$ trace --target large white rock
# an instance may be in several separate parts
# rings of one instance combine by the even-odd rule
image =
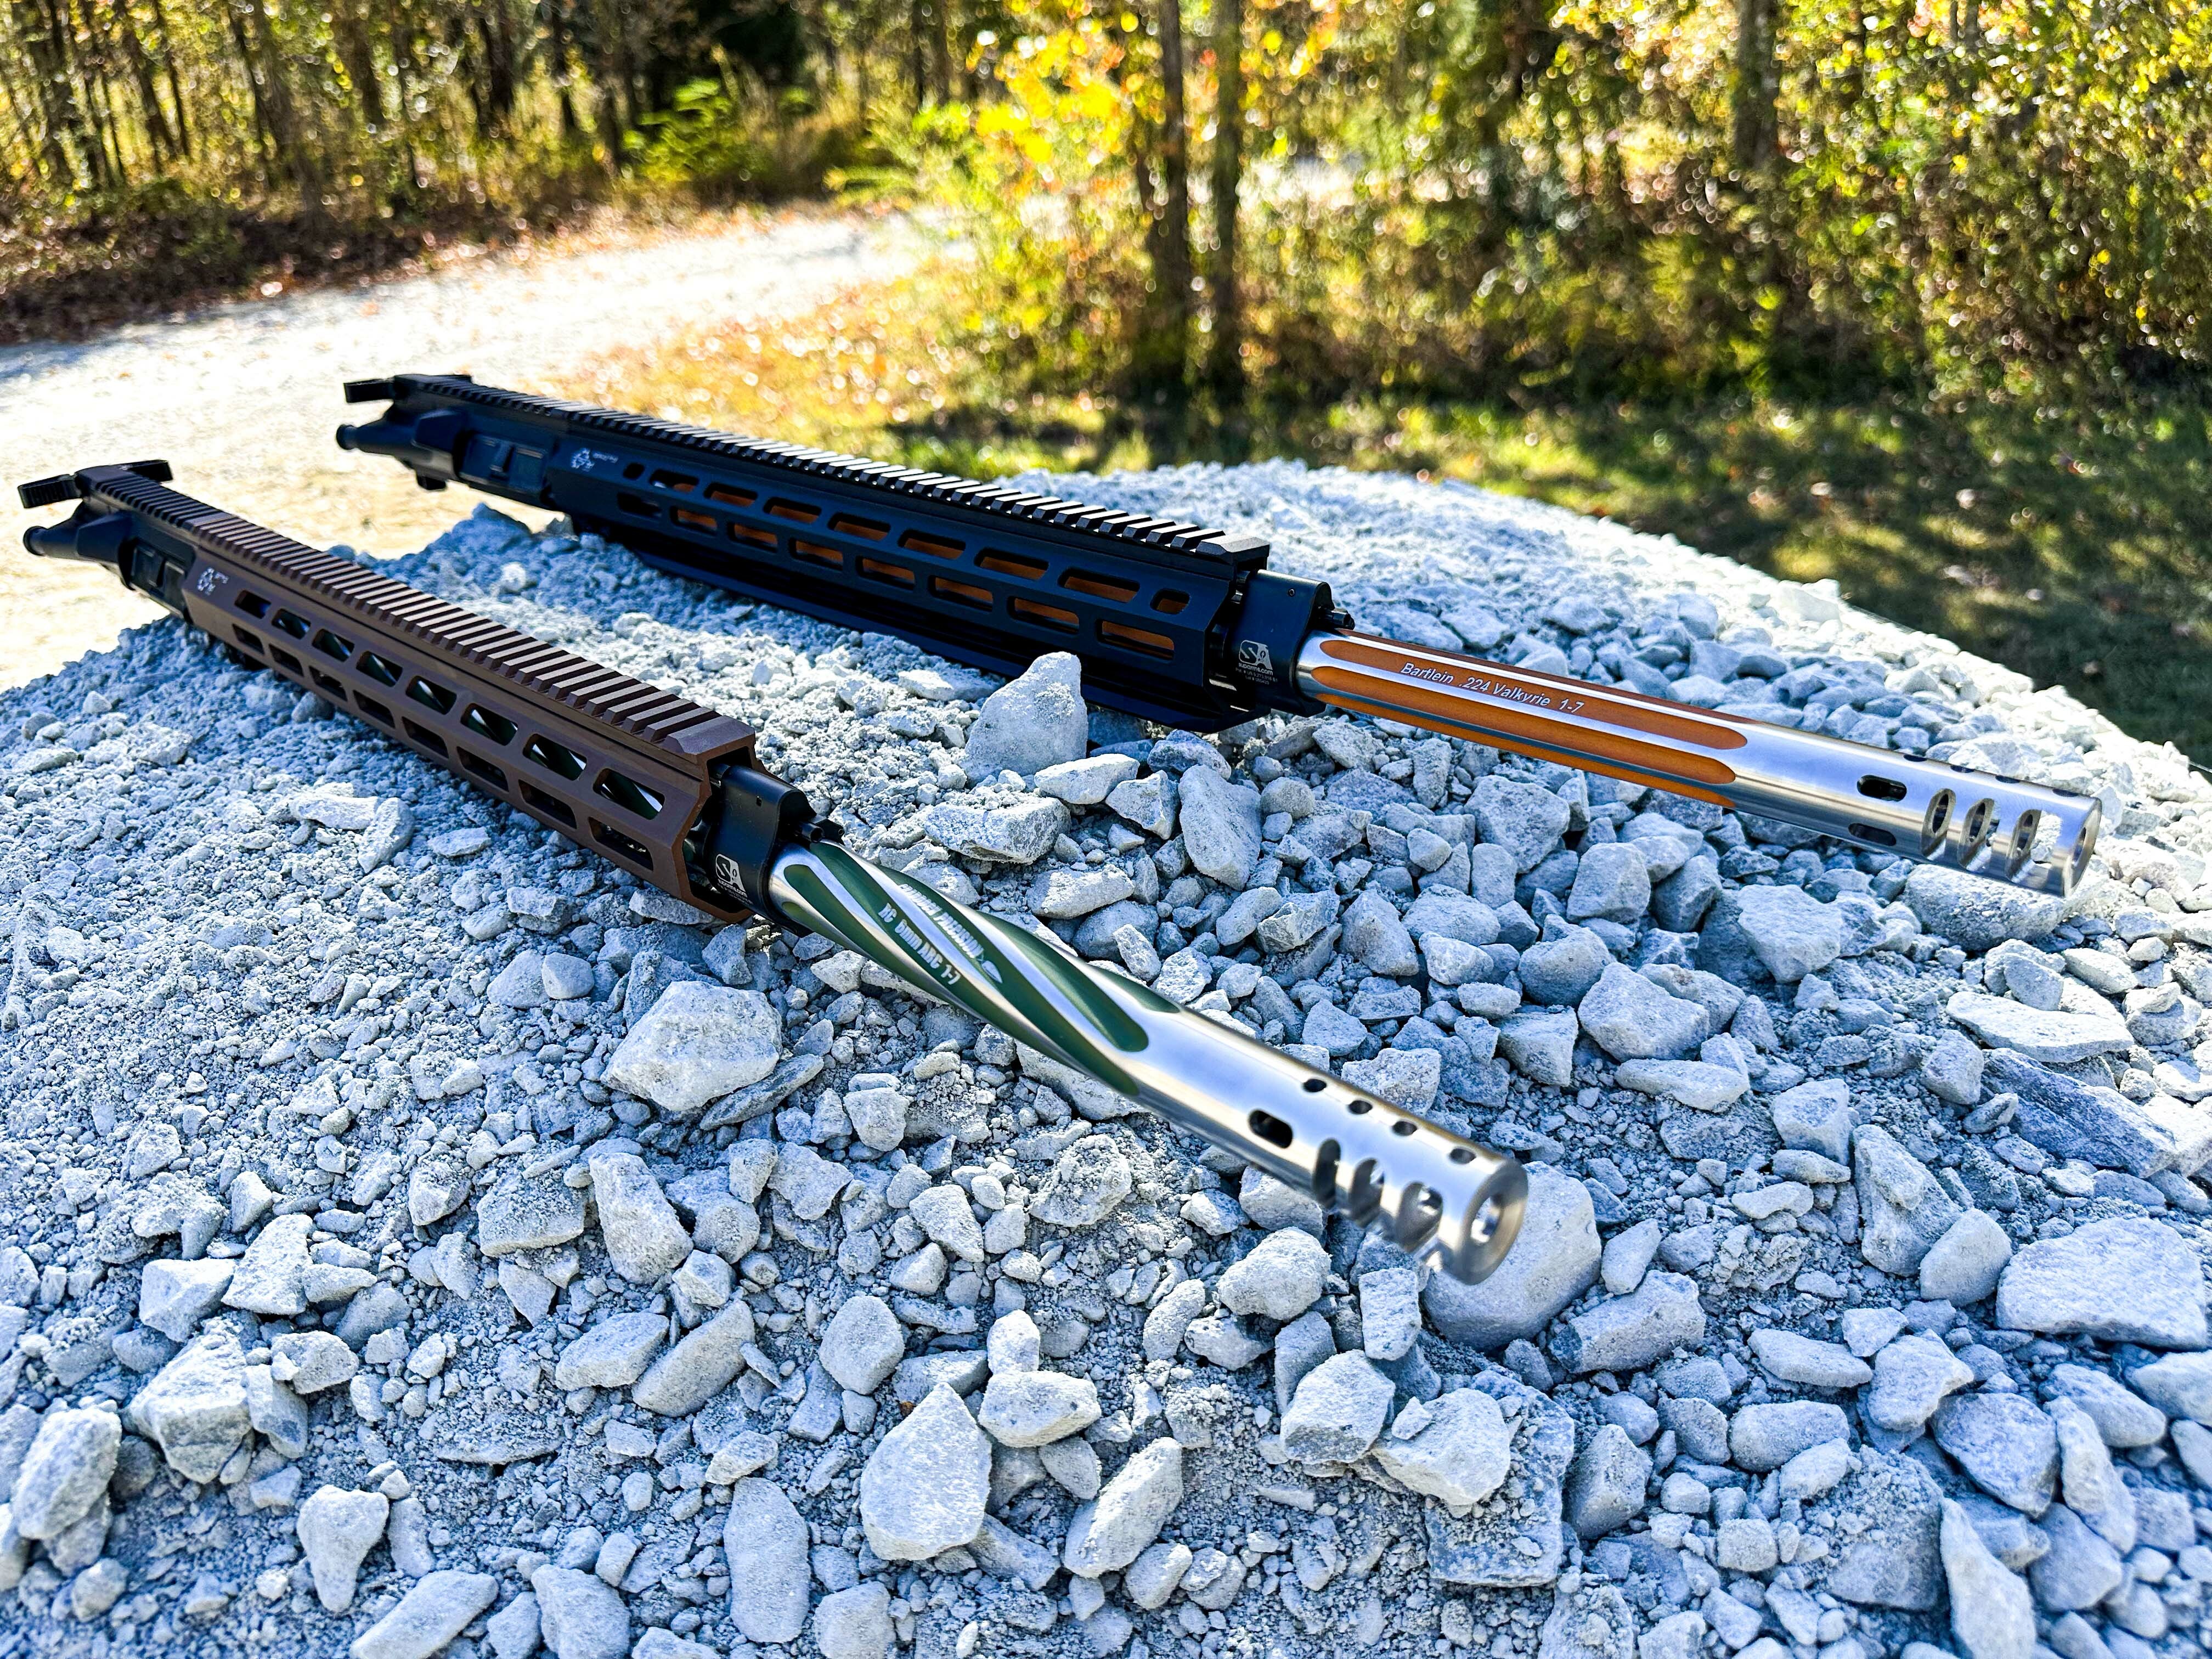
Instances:
[[[313,1218],[304,1214],[277,1216],[268,1222],[239,1260],[223,1300],[225,1305],[268,1316],[289,1316],[303,1312],[307,1305],[303,1280],[309,1263],[307,1248]]]
[[[1038,1370],[994,1374],[988,1386],[977,1421],[1000,1445],[1015,1448],[1038,1447],[1066,1438],[1097,1422],[1101,1413],[1096,1387],[1089,1378]]]
[[[1216,1293],[1222,1304],[1236,1315],[1257,1315],[1285,1322],[1296,1317],[1321,1297],[1330,1261],[1326,1249],[1310,1234],[1298,1228],[1285,1228],[1267,1236],[1245,1255],[1224,1271],[1217,1283]]]
[[[1886,1273],[1901,1275],[1917,1273],[1923,1260],[1962,1212],[1920,1162],[1886,1130],[1873,1124],[1858,1128],[1853,1136],[1851,1160],[1862,1215],[1862,1254],[1870,1264]]]
[[[924,821],[929,836],[956,854],[1000,863],[1026,866],[1044,855],[1067,828],[1069,811],[1060,801],[1041,796],[1018,795],[1010,799],[996,789],[945,800],[925,810]],[[1156,780],[1136,780],[1116,787],[1114,796],[1140,789]]]
[[[1920,1291],[1925,1299],[1948,1301],[1962,1310],[1993,1294],[2013,1250],[2010,1238],[1991,1216],[1979,1209],[1965,1211],[1929,1250],[1920,1263]]]
[[[1710,1018],[1701,1005],[1670,994],[1643,975],[1617,962],[1607,962],[1595,984],[1583,993],[1576,1009],[1582,1029],[1615,1060],[1674,1059],[1692,1050],[1709,1033]]]
[[[681,1265],[692,1250],[690,1235],[641,1158],[633,1152],[594,1150],[588,1160],[593,1202],[598,1211],[603,1241],[616,1271],[634,1284],[654,1285]]]
[[[1775,1096],[1769,1103],[1770,1115],[1784,1148],[1814,1152],[1838,1163],[1849,1163],[1855,1119],[1850,1105],[1849,1086],[1839,1079],[1826,1079],[1802,1083]]]
[[[2129,1377],[2134,1390],[2101,1370],[2071,1364],[2052,1367],[2050,1382],[2057,1394],[2079,1404],[2095,1423],[2107,1446],[2119,1449],[2158,1444],[2167,1431],[2167,1413],[2149,1398],[2153,1387],[2145,1375],[2173,1359],[2203,1360],[2203,1354],[2183,1354],[2136,1370]],[[2206,1395],[2208,1405],[2212,1405],[2212,1395]]]
[[[979,781],[1008,770],[1027,777],[1048,768],[1083,760],[1088,745],[1088,713],[1082,695],[1081,659],[1070,653],[1052,653],[1038,657],[1025,672],[990,694],[969,731],[963,764],[971,780]]]
[[[1829,965],[1840,953],[1844,939],[1840,906],[1823,903],[1798,885],[1746,886],[1722,895],[1709,927],[1709,936],[1737,930],[1769,974],[1779,983],[1793,984]]]
[[[586,1207],[586,1192],[567,1185],[564,1170],[531,1177],[524,1174],[522,1158],[506,1160],[509,1168],[476,1204],[477,1247],[484,1256],[496,1259],[525,1249],[542,1249],[570,1241],[584,1232]]]
[[[1495,1398],[1475,1389],[1457,1389],[1431,1402],[1412,1402],[1401,1410],[1388,1432],[1374,1443],[1370,1455],[1380,1469],[1412,1491],[1438,1500],[1452,1510],[1464,1510],[1488,1497],[1503,1484],[1510,1470],[1512,1433]]]
[[[1863,1402],[1867,1417],[1878,1428],[1899,1435],[1920,1429],[1949,1395],[1973,1382],[1973,1373],[1940,1339],[1917,1334],[1900,1337],[1885,1346],[1874,1358],[1872,1386]]]
[[[193,1261],[167,1259],[149,1262],[140,1274],[139,1315],[140,1321],[179,1345],[191,1340],[201,1321],[220,1304],[230,1284],[237,1265],[234,1260],[207,1258]]]
[[[2132,1370],[2128,1383],[2141,1398],[2138,1407],[2146,1401],[2168,1417],[2185,1417],[2203,1424],[2212,1424],[2212,1354],[2187,1352],[2173,1354]],[[2112,1440],[2107,1436],[2110,1444],[2155,1443],[2160,1435],[2152,1432],[2148,1438]],[[2081,1402],[2095,1415],[2097,1407],[2086,1397]],[[2063,1371],[2080,1371],[2080,1368],[2061,1368]],[[2059,1372],[2054,1371],[2053,1381],[2059,1381]]]
[[[1368,1450],[1382,1430],[1395,1389],[1391,1381],[1359,1352],[1334,1354],[1307,1373],[1297,1384],[1290,1407],[1283,1415],[1280,1435],[1284,1451],[1306,1462],[1350,1462]]]
[[[102,1498],[116,1464],[122,1428],[115,1415],[106,1410],[66,1408],[51,1412],[42,1419],[16,1474],[10,1500],[13,1529],[24,1540],[37,1541],[56,1539],[87,1516]]]
[[[1104,1573],[1126,1568],[1152,1543],[1183,1498],[1182,1447],[1172,1438],[1162,1437],[1132,1455],[1091,1502],[1079,1508],[1070,1523],[1063,1551],[1063,1565],[1076,1577],[1094,1579]]]
[[[1672,1273],[1650,1273],[1631,1295],[1602,1300],[1576,1314],[1553,1341],[1553,1352],[1575,1373],[1610,1370],[1623,1374],[1645,1368],[1679,1346],[1694,1351],[1705,1335],[1705,1318],[1695,1281]]]
[[[1074,806],[1094,806],[1103,804],[1115,787],[1136,776],[1140,766],[1133,757],[1119,754],[1101,754],[1084,759],[1072,760],[1043,768],[1034,777],[1034,787],[1042,793]]]
[[[805,1520],[778,1486],[757,1477],[741,1480],[734,1487],[722,1534],[731,1585],[731,1615],[748,1642],[777,1644],[795,1641],[804,1629],[808,1608],[810,1535]]]
[[[754,1327],[750,1308],[742,1298],[733,1297],[724,1309],[689,1333],[658,1359],[632,1389],[632,1401],[647,1410],[669,1417],[689,1416],[729,1383],[744,1366],[744,1347],[753,1340]]]
[[[1995,1309],[1999,1327],[2050,1334],[2084,1334],[2105,1341],[2123,1341],[2168,1349],[2200,1350],[2209,1346],[2203,1275],[2196,1254],[2171,1228],[2146,1216],[2094,1221],[2068,1236],[2027,1245],[2014,1255],[2000,1279]]]
[[[686,979],[670,985],[629,1032],[607,1064],[605,1080],[611,1086],[647,1099],[665,1112],[685,1117],[699,1112],[708,1103],[759,1081],[773,1070],[781,1050],[780,1021],[762,994]]]
[[[1193,868],[1235,890],[1248,885],[1260,854],[1261,822],[1257,792],[1248,786],[1233,784],[1206,767],[1194,767],[1184,774],[1181,783],[1179,820],[1185,849]]]
[[[1516,782],[1492,775],[1479,779],[1471,800],[1483,842],[1500,846],[1512,856],[1516,872],[1533,870],[1555,848],[1570,824],[1571,809],[1565,801],[1537,785]]]
[[[629,1613],[617,1592],[591,1573],[544,1565],[532,1573],[530,1583],[538,1598],[541,1638],[552,1659],[626,1659],[630,1651]]]
[[[1437,1331],[1455,1344],[1489,1351],[1536,1334],[1596,1279],[1602,1255],[1592,1200],[1583,1184],[1547,1163],[1527,1166],[1529,1185],[1522,1229],[1515,1244],[1488,1279],[1472,1285],[1441,1273],[1432,1274],[1423,1293],[1423,1304]]]
[[[930,1238],[962,1260],[979,1266],[985,1259],[983,1233],[968,1197],[957,1185],[947,1183],[927,1188],[911,1201],[908,1212]]]
[[[555,1386],[565,1391],[582,1388],[624,1389],[637,1380],[668,1335],[668,1319],[663,1315],[635,1311],[603,1320],[566,1346],[555,1369]]]
[[[1966,1510],[1956,1501],[1943,1501],[1939,1544],[1949,1591],[1952,1630],[1967,1659],[2031,1659],[2037,1644],[2034,1600],[2027,1582],[2002,1565],[1982,1540]]]
[[[125,1413],[132,1427],[160,1446],[169,1466],[185,1479],[204,1483],[212,1481],[250,1430],[245,1359],[234,1330],[227,1322],[186,1344],[131,1401]]]
[[[904,1356],[904,1331],[886,1304],[874,1295],[857,1294],[846,1298],[823,1333],[818,1354],[823,1367],[842,1387],[858,1394],[872,1395],[891,1374]]]
[[[992,1443],[976,1425],[961,1396],[948,1384],[939,1384],[871,1453],[860,1477],[860,1505],[862,1525],[872,1547],[885,1561],[921,1560],[970,1541],[982,1528],[989,1493]]]
[[[1788,1331],[1765,1328],[1752,1333],[1748,1342],[1760,1367],[1780,1380],[1827,1390],[1860,1388],[1873,1378],[1872,1368],[1840,1344],[1822,1341]]]
[[[444,1569],[432,1571],[418,1579],[390,1612],[352,1642],[349,1659],[428,1659],[444,1650],[467,1626],[489,1607],[497,1594],[498,1580],[491,1575]]]
[[[824,1659],[887,1659],[896,1632],[890,1613],[890,1592],[881,1582],[871,1582],[834,1591],[824,1596],[815,1610],[813,1626],[815,1642]]]
[[[2007,939],[2033,939],[2046,934],[2065,917],[2069,900],[2062,895],[2039,893],[1953,868],[1918,864],[1910,872],[1902,896],[1924,929],[1972,953],[1980,953]]]
[[[345,1613],[353,1604],[360,1565],[370,1549],[382,1539],[392,1504],[382,1492],[357,1492],[325,1484],[301,1504],[296,1521],[296,1531],[320,1601],[327,1613]]]
[[[2108,1053],[2125,1053],[2134,1042],[2125,1021],[2117,1012],[2103,1014],[2034,1008],[2024,1003],[1964,989],[1950,997],[1944,1012],[1992,1047],[2013,1049],[2033,1060],[2050,1065],[2072,1064]]]
[[[1079,1138],[1062,1150],[1042,1186],[1027,1206],[1030,1218],[1051,1225],[1072,1228],[1094,1226],[1125,1202],[1133,1188],[1134,1173],[1127,1157],[1110,1135],[1093,1134]],[[1024,1054],[1024,1069],[1035,1075],[1038,1070]]]
[[[290,1388],[298,1395],[310,1395],[349,1382],[360,1370],[360,1362],[349,1346],[336,1334],[324,1329],[281,1334],[273,1340],[270,1366],[274,1380]]]
[[[2062,1394],[2047,1401],[2046,1411],[2055,1431],[2059,1455],[2061,1490],[2066,1505],[2118,1551],[2124,1553],[2133,1549],[2138,1539],[2138,1511],[2134,1491],[2121,1480],[2096,1422],[2081,1406]]]

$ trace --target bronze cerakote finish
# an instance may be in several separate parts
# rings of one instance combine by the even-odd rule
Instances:
[[[1297,658],[1298,684],[1320,703],[1413,723],[1426,728],[1810,829],[1825,835],[2044,892],[2067,895],[2081,879],[2100,832],[2102,807],[2094,799],[1627,690],[1366,635],[1328,630],[1308,637]]]
[[[693,879],[684,842],[703,814],[718,768],[753,763],[755,733],[750,726],[198,501],[129,468],[97,468],[82,475],[96,491],[153,527],[171,526],[187,563],[169,557],[174,604],[192,624],[257,665],[267,666],[508,804],[710,914],[737,921],[745,911]]]

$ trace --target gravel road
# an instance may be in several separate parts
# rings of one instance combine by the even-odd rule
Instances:
[[[0,349],[0,456],[6,457],[5,506],[0,507],[0,612],[12,620],[0,647],[0,685],[17,684],[112,641],[118,629],[158,614],[100,571],[33,564],[14,553],[27,517],[13,508],[15,483],[84,465],[158,455],[171,459],[185,489],[297,535],[393,550],[416,544],[450,520],[452,510],[384,462],[338,452],[328,432],[343,417],[342,380],[410,368],[463,370],[525,387],[613,346],[635,343],[641,333],[797,309],[896,263],[891,240],[857,220],[797,215],[738,228],[659,237],[632,246],[551,257],[483,259],[395,283],[307,291],[120,328],[88,342]]]

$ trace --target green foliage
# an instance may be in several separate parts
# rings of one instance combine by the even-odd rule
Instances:
[[[1106,29],[1086,24],[1015,45],[997,64],[994,99],[981,105],[944,104],[922,110],[902,130],[884,131],[886,166],[871,177],[876,189],[900,179],[908,197],[942,216],[970,258],[941,275],[940,290],[957,297],[952,321],[965,344],[998,381],[1019,391],[1116,386],[1126,382],[1148,278],[1143,221],[1128,179],[1134,112],[1117,75],[1125,52]]]
[[[666,109],[641,117],[638,127],[625,136],[624,151],[636,175],[650,183],[729,189],[754,184],[769,173],[771,152],[749,128],[730,92],[720,80],[695,79],[677,88]]]
[[[1950,16],[1778,3],[1771,97],[1742,92],[1729,13],[1680,0],[1328,0],[1261,10],[1257,52],[1247,52],[1249,168],[1242,276],[1260,382],[1308,400],[1364,388],[1546,401],[1892,385],[2003,387],[2023,365],[2113,374],[2201,370],[2212,353],[2212,15],[2197,9],[2072,7],[2054,0],[1964,0]],[[925,118],[908,145],[922,195],[947,206],[977,256],[970,313],[1001,367],[1043,388],[1120,382],[1146,283],[1158,53],[1128,12],[1060,0],[1016,5],[1013,38],[985,54],[990,96]],[[1207,106],[1210,59],[1191,87],[1194,107]]]
[[[818,191],[824,169],[851,159],[851,137],[864,125],[851,88],[819,71],[855,25],[842,0],[806,13],[770,0],[103,0],[98,8],[0,7],[0,332],[57,310],[52,295],[100,246],[117,280],[53,326],[88,326],[108,315],[320,270],[373,269],[457,229],[480,239],[613,202],[652,211],[675,198],[725,200]]]

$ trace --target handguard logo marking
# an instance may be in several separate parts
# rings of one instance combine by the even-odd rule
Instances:
[[[1238,673],[1246,678],[1259,680],[1272,680],[1275,676],[1269,647],[1263,641],[1241,640],[1236,645],[1235,666]]]
[[[212,595],[219,586],[228,582],[229,577],[210,567],[203,569],[195,584],[197,590],[203,594]]]

